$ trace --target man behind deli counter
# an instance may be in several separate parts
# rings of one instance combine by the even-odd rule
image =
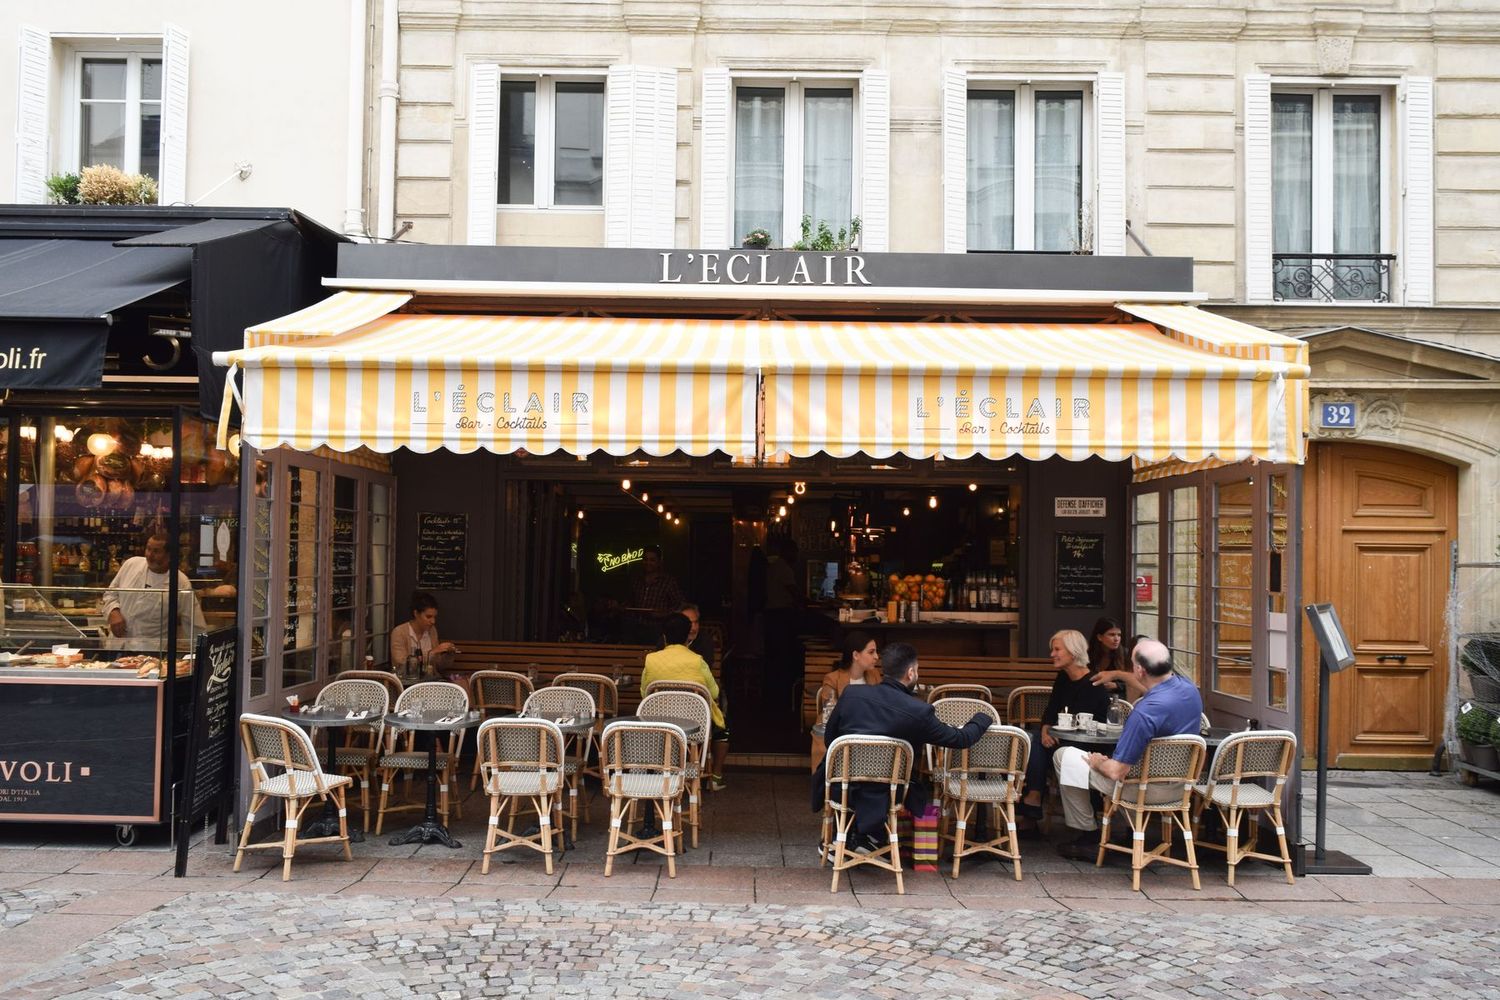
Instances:
[[[104,593],[101,607],[110,633],[105,643],[108,648],[160,652],[167,646],[166,627],[170,562],[167,533],[161,529],[153,529],[147,537],[143,555],[126,559]],[[180,628],[185,635],[190,624],[195,632],[205,631],[207,626],[200,605],[187,576],[179,571],[175,575],[179,590],[178,607]]]

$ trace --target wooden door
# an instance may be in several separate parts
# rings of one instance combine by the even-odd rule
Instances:
[[[1456,469],[1442,462],[1394,449],[1362,445],[1328,444],[1315,448],[1317,493],[1313,533],[1316,589],[1308,599],[1335,603],[1357,656],[1355,664],[1332,679],[1330,706],[1330,762],[1343,766],[1424,767],[1442,734],[1442,714],[1447,681],[1444,613],[1450,578],[1450,551],[1456,525]],[[1316,659],[1308,671],[1309,693],[1316,697]]]

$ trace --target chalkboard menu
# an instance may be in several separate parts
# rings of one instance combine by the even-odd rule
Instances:
[[[220,805],[219,827],[222,837],[234,774],[235,760],[234,746],[237,738],[236,693],[237,629],[229,628],[201,634],[197,638],[192,683],[190,726],[188,732],[187,765],[182,802],[178,810],[177,853],[177,875],[185,874],[190,829],[215,805]]]
[[[1106,601],[1105,538],[1104,533],[1058,531],[1056,537],[1054,605],[1058,608],[1104,608]]]
[[[419,511],[417,545],[417,585],[419,589],[443,591],[466,590],[467,514]]]

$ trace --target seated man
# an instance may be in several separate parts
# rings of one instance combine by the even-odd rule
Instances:
[[[914,763],[922,759],[926,743],[956,749],[971,747],[995,721],[985,712],[976,712],[963,729],[948,726],[937,719],[933,706],[911,694],[911,687],[917,683],[919,666],[915,649],[906,643],[891,643],[880,653],[881,682],[847,686],[825,725],[825,741],[829,746],[842,735],[873,735],[903,739],[912,745]],[[855,809],[855,851],[877,847],[887,819],[888,789],[883,785],[862,783],[855,786],[850,797]],[[905,801],[906,809],[919,818],[926,812],[931,796],[927,782],[909,782]],[[813,775],[815,809],[821,809],[827,757]]]
[[[1063,747],[1054,757],[1067,827],[1080,832],[1074,840],[1058,846],[1059,854],[1075,860],[1095,861],[1098,851],[1098,832],[1090,791],[1112,794],[1114,787],[1143,756],[1148,742],[1158,737],[1199,733],[1202,710],[1201,694],[1190,680],[1174,672],[1167,646],[1154,639],[1142,639],[1132,652],[1132,674],[1145,693],[1128,717],[1111,758],[1099,753],[1087,753],[1076,747]],[[1066,786],[1060,780],[1067,760],[1083,755],[1090,770],[1088,788]]]
[[[663,649],[646,655],[640,688],[644,693],[655,680],[695,681],[707,688],[710,696],[711,738],[709,768],[706,783],[712,791],[722,791],[725,787],[723,771],[729,743],[726,720],[720,705],[720,690],[707,661],[688,646],[696,622],[684,614],[679,613],[666,616],[661,625]]]

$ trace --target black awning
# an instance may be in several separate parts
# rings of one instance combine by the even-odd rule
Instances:
[[[57,389],[95,387],[101,384],[106,340],[113,313],[191,278],[192,252],[168,248],[122,248],[102,241],[66,239],[0,239],[0,389],[19,388]]]

